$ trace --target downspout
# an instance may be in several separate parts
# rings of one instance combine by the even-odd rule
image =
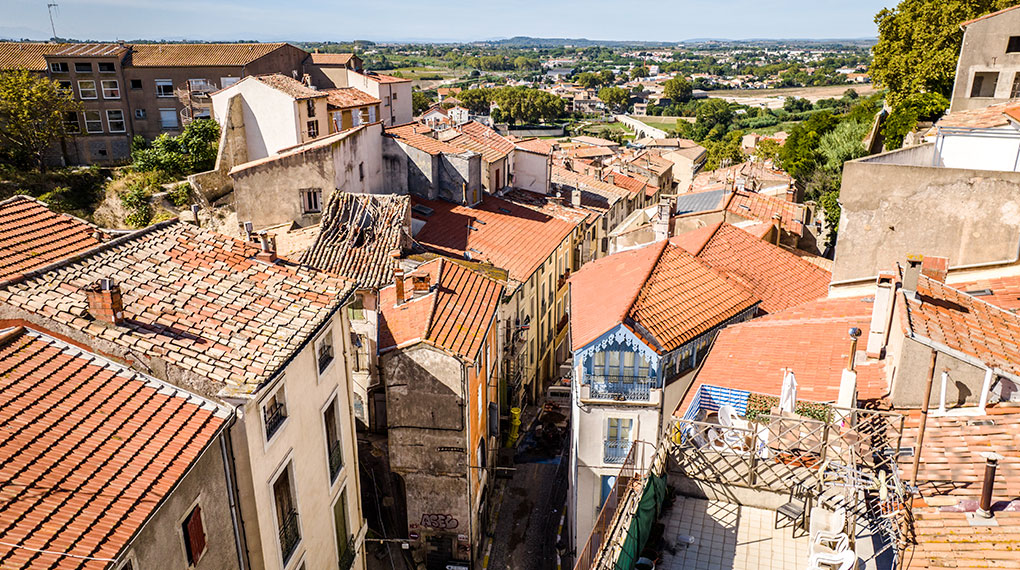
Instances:
[[[248,551],[243,529],[243,520],[238,511],[238,492],[234,477],[234,469],[235,461],[232,442],[230,438],[230,429],[234,424],[240,412],[240,405],[234,409],[230,424],[220,437],[220,446],[228,492],[229,506],[235,543],[240,570],[248,569]]]
[[[470,429],[470,417],[471,411],[470,406],[462,406],[462,419],[467,442],[465,449],[465,472],[467,481],[468,499],[468,519],[469,531],[468,536],[471,544],[470,551],[469,560],[473,565],[475,561],[475,543],[473,529],[474,516],[477,511],[472,508],[474,500],[472,489],[472,476],[471,461],[472,445]],[[462,391],[465,395],[465,401],[469,402],[471,397],[470,387],[467,381],[467,366],[462,363],[461,372],[461,377]]]

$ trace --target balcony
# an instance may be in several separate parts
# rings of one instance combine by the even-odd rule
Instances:
[[[633,401],[648,402],[651,398],[651,390],[654,386],[654,380],[643,377],[615,376],[600,376],[590,378],[591,386],[588,398],[595,399],[621,401]]]
[[[331,481],[335,481],[343,465],[342,451],[342,447],[339,440],[335,440],[329,447],[329,456],[328,456]]]
[[[621,464],[625,462],[632,445],[632,441],[628,440],[622,440],[608,439],[604,441],[604,447],[603,462],[609,464]]]
[[[281,522],[281,527],[279,532],[281,549],[283,555],[283,559],[285,564],[292,556],[300,540],[300,534],[298,522],[298,516],[296,511],[290,511]]]
[[[339,558],[339,563],[338,565],[340,570],[348,570],[353,567],[354,562],[356,558],[357,552],[354,536],[350,536],[346,549],[341,552]]]
[[[266,437],[268,441],[276,432],[286,419],[286,408],[281,402],[266,406],[264,410],[264,418],[266,429]]]

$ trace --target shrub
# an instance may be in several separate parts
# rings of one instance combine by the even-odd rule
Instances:
[[[201,119],[190,122],[180,136],[171,136],[165,132],[150,143],[135,137],[132,143],[132,167],[139,172],[159,172],[168,180],[177,179],[188,174],[209,170],[215,166],[217,142],[219,138],[219,125],[211,119]]]
[[[190,199],[191,185],[188,183],[182,183],[177,185],[168,192],[168,198],[173,205],[177,207],[181,207],[189,203]]]

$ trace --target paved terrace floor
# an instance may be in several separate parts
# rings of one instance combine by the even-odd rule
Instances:
[[[809,539],[804,535],[794,540],[788,520],[781,521],[787,526],[775,530],[775,512],[717,501],[678,497],[673,506],[660,520],[665,524],[665,541],[675,547],[675,555],[665,551],[659,568],[670,570],[754,570],[758,569],[801,570],[806,567],[809,556]],[[684,548],[684,536],[694,537],[694,544]]]

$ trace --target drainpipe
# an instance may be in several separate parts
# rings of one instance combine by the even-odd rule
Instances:
[[[991,511],[991,500],[993,492],[994,480],[998,461],[1004,457],[994,452],[982,452],[981,454],[986,460],[985,470],[979,507],[976,513],[980,518],[990,519],[994,516]]]
[[[224,430],[220,438],[220,449],[223,462],[228,494],[228,502],[231,516],[233,533],[238,560],[239,570],[246,570],[248,566],[248,551],[243,529],[243,520],[239,513],[238,500],[238,495],[234,473],[235,462],[232,443],[230,436],[230,430],[235,423],[238,416],[241,412],[240,407],[236,407],[230,423]]]
[[[913,465],[913,479],[912,486],[917,487],[919,464],[928,415],[929,403],[934,380],[934,375],[937,356],[938,352],[932,349],[928,374],[928,379],[922,403],[922,413],[920,421]]]

